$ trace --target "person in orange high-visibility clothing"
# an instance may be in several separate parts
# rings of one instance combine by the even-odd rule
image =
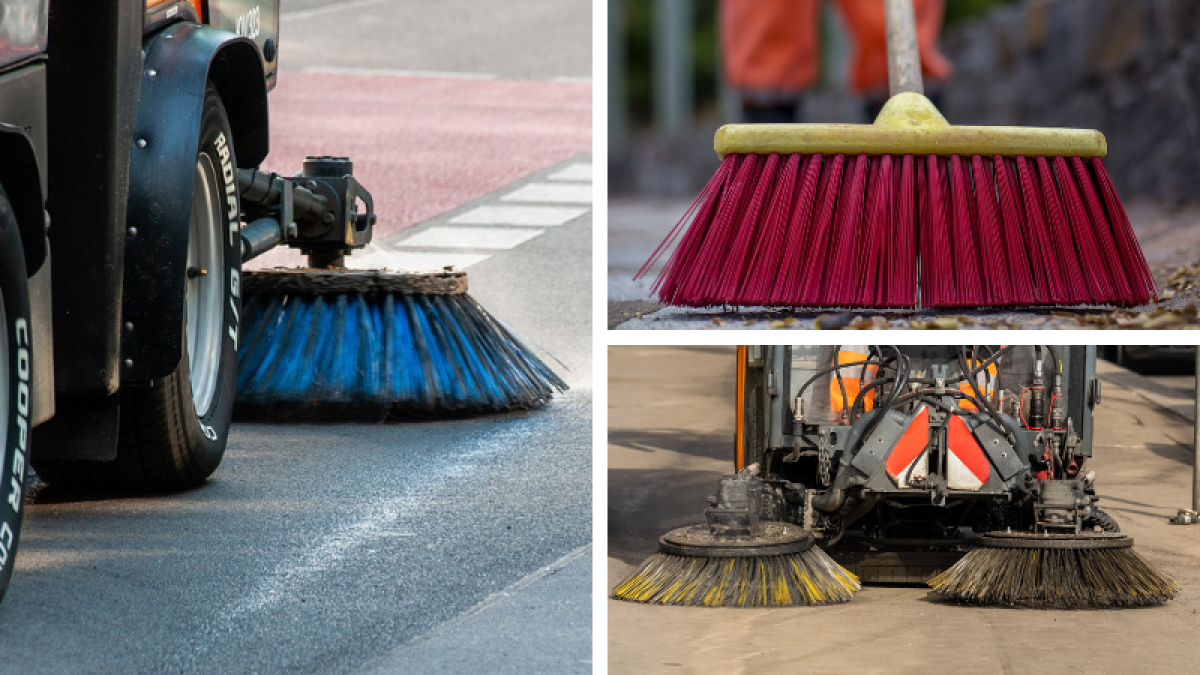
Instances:
[[[719,0],[719,20],[723,68],[727,84],[737,91],[741,99],[744,121],[748,123],[796,122],[802,92],[817,80],[820,68],[819,32],[821,5],[820,0]],[[882,0],[837,0],[854,46],[849,81],[852,90],[865,98],[869,121],[873,120],[887,98],[886,24]],[[914,12],[927,94],[937,105],[937,86],[951,73],[951,65],[939,51],[938,42],[944,11],[944,0],[914,0]]]
[[[819,71],[819,30],[820,0],[719,0],[719,22],[723,67],[727,84],[738,91],[742,103],[743,121],[749,123],[796,122],[801,93],[816,81]]]
[[[864,97],[868,120],[872,122],[888,98],[888,75],[885,9],[882,0],[837,0],[840,10],[849,31],[853,46],[850,75],[851,89]],[[939,86],[952,72],[951,64],[940,52],[939,39],[945,7],[944,0],[913,0],[918,44],[926,93],[936,107],[939,103]]]
[[[829,386],[831,410],[841,416],[849,412],[860,392],[875,379],[876,365],[867,365],[842,368],[831,374]],[[866,360],[870,357],[870,347],[866,345],[840,345],[835,356],[833,365],[854,363]],[[870,391],[864,397],[863,412],[872,410],[875,391]],[[841,379],[839,383],[838,373],[841,373]],[[852,420],[844,419],[845,424]]]

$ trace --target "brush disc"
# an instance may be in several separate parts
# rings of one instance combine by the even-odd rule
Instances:
[[[1180,589],[1177,583],[1134,551],[1132,538],[1118,533],[1093,533],[1040,535],[1029,533],[991,532],[981,538],[979,547],[971,551],[952,567],[927,582],[935,591],[946,598],[968,603],[1063,609],[1143,606],[1165,602],[1175,596]]]
[[[467,272],[451,269],[433,272],[404,272],[385,270],[325,269],[305,268],[275,268],[268,270],[248,270],[242,273],[242,288],[246,293],[264,295],[299,295],[312,296],[320,295],[389,293],[431,295],[463,295],[468,291]]]
[[[748,557],[792,554],[807,551],[813,547],[815,539],[811,533],[795,525],[777,522],[760,523],[753,536],[737,537],[714,536],[708,526],[703,524],[673,530],[660,538],[660,551],[673,555],[711,557]]]
[[[988,532],[980,540],[980,545],[993,548],[1058,550],[1070,549],[1079,550],[1113,549],[1132,548],[1134,539],[1121,533],[1109,532],[1082,532],[1078,534],[1055,534],[1049,533],[1037,534],[1025,532],[997,532]]]
[[[848,601],[861,586],[856,576],[843,568],[817,547],[812,533],[796,526],[782,523],[766,523],[760,525],[754,536],[736,538],[714,537],[706,525],[676,529],[660,538],[660,551],[649,558],[632,574],[614,589],[614,598],[648,604],[687,606],[768,607],[833,604]]]

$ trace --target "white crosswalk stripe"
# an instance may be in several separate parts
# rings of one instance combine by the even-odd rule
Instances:
[[[575,181],[592,182],[592,163],[576,163],[547,176],[547,180],[558,181]]]
[[[590,208],[529,205],[483,205],[451,218],[449,222],[453,224],[475,224],[537,226],[541,227],[561,225],[587,213]]]
[[[470,249],[511,249],[541,234],[543,230],[503,228],[455,227],[432,227],[415,234],[399,244],[400,248],[447,248]]]
[[[492,256],[481,251],[511,250],[545,233],[543,228],[564,225],[588,213],[592,203],[592,163],[576,162],[500,196],[498,201],[479,205],[456,215],[440,224],[418,227],[398,241],[387,244],[373,244],[362,254],[347,259],[347,265],[357,269],[381,269],[424,271],[452,267],[464,269],[488,259]]]
[[[537,202],[559,204],[567,203],[588,204],[592,203],[592,186],[588,184],[537,183],[529,183],[501,197],[501,201]]]

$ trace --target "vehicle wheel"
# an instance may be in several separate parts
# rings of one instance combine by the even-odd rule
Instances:
[[[117,458],[110,462],[40,462],[36,470],[48,483],[91,488],[162,492],[183,490],[202,484],[218,467],[225,449],[231,417],[236,376],[238,320],[240,313],[240,237],[234,235],[241,210],[236,188],[227,194],[226,187],[234,184],[236,164],[229,125],[218,93],[211,87],[206,91],[195,171],[187,255],[184,315],[180,318],[184,333],[183,352],[177,371],[147,387],[121,389],[120,429]]]
[[[23,494],[30,437],[30,386],[32,375],[30,312],[24,253],[11,207],[4,193],[0,188],[0,601],[4,597],[15,561],[24,510]]]

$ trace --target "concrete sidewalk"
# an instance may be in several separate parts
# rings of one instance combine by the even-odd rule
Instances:
[[[581,615],[590,618],[589,612],[580,612],[578,586],[590,586],[593,566],[592,547],[589,543],[482,601],[477,606],[357,671],[361,675],[381,675],[385,673],[462,673],[481,670],[490,673],[591,673],[591,659],[579,659],[579,655],[588,653],[591,646],[590,620],[580,623]],[[554,639],[547,639],[552,628]]]
[[[1168,387],[1138,373],[1098,358],[1096,369],[1097,375],[1102,382],[1114,384],[1134,392],[1150,403],[1193,423],[1195,422],[1195,398],[1182,396],[1179,390]]]

